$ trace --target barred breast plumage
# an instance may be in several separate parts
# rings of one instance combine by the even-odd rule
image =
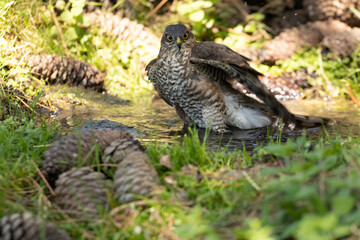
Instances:
[[[197,43],[194,36],[183,24],[168,25],[162,38],[160,51],[158,57],[150,62],[146,68],[149,78],[153,82],[155,89],[164,100],[175,109],[185,124],[190,126],[194,124],[202,128],[209,127],[213,130],[220,133],[226,132],[229,125],[244,129],[263,127],[274,122],[279,118],[288,123],[305,123],[321,124],[325,119],[314,117],[305,121],[305,117],[299,118],[288,111],[259,80],[257,76],[261,74],[249,66],[247,58],[233,51],[224,45],[217,44],[212,42]],[[242,84],[256,95],[263,103],[249,97],[234,89],[233,84]]]
[[[209,124],[214,125],[214,129],[218,129],[220,131],[225,131],[226,127],[224,116],[226,107],[224,100],[218,89],[207,82],[203,75],[190,65],[189,61],[190,51],[185,51],[182,55],[177,51],[170,51],[172,54],[164,54],[157,59],[157,65],[149,71],[150,80],[154,83],[155,88],[159,94],[165,101],[176,109],[184,122],[190,126],[194,124],[204,129]]]

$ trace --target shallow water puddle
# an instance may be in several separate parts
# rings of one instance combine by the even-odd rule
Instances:
[[[62,110],[56,117],[61,120],[62,128],[65,132],[79,131],[93,128],[97,129],[106,128],[122,128],[132,133],[136,137],[141,138],[145,141],[150,141],[155,139],[160,142],[171,142],[182,137],[183,125],[173,109],[160,99],[154,99],[150,96],[145,96],[132,102],[127,102],[118,98],[97,93],[74,88],[70,88],[63,90],[77,99],[75,103],[71,108]],[[284,103],[293,113],[325,117],[335,120],[327,127],[327,131],[331,134],[339,134],[345,137],[352,133],[355,136],[360,136],[360,110],[356,108],[348,102],[338,103],[319,101],[296,100]],[[278,139],[280,132],[269,133],[266,128],[262,129],[244,130],[232,129],[231,133],[222,135],[211,133],[208,137],[207,142],[212,149],[223,148],[233,149],[237,148],[241,149],[245,146],[247,150],[253,149],[257,143],[267,141],[269,136],[274,139]],[[306,131],[309,136],[315,136],[321,134],[323,128],[320,127],[303,130],[285,131],[281,133],[282,142],[291,137],[301,136]],[[205,130],[198,130],[199,137],[203,138],[205,134]]]

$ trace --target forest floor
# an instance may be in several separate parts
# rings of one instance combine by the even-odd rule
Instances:
[[[281,132],[256,146],[250,153],[244,148],[231,151],[225,148],[209,151],[206,138],[201,142],[196,130],[190,129],[181,141],[174,141],[170,144],[157,141],[144,141],[140,138],[164,188],[155,198],[145,197],[129,203],[120,204],[109,189],[108,206],[101,211],[99,219],[84,221],[65,214],[52,202],[51,188],[44,181],[40,167],[46,150],[59,136],[60,122],[50,116],[75,105],[87,105],[84,101],[63,91],[67,84],[54,93],[49,90],[49,82],[46,78],[37,76],[27,64],[28,55],[53,54],[83,61],[98,69],[104,81],[104,94],[130,101],[145,97],[151,98],[154,93],[150,82],[145,77],[144,66],[155,56],[158,42],[146,48],[140,44],[135,50],[128,43],[136,40],[159,39],[163,24],[154,25],[152,30],[132,25],[121,33],[133,33],[135,37],[122,38],[106,35],[101,28],[90,24],[92,19],[74,7],[66,9],[58,4],[56,9],[39,0],[0,1],[0,205],[0,218],[15,213],[29,212],[43,220],[53,222],[75,239],[249,239],[253,240],[292,239],[308,240],[329,239],[360,239],[360,150],[359,119],[360,79],[360,51],[355,51],[352,56],[343,59],[323,57],[319,48],[306,48],[271,66],[256,62],[252,66],[275,77],[303,69],[315,73],[316,77],[307,79],[312,86],[301,93],[302,98],[319,99],[329,102],[336,101],[345,101],[356,108],[354,124],[343,134],[339,128],[324,127],[317,136],[308,137],[306,131],[299,137],[282,141]],[[255,37],[265,29],[255,16],[248,25],[247,35],[254,27]],[[223,31],[216,41],[236,45],[232,34],[222,37]],[[195,33],[206,41],[206,34],[195,24]],[[145,32],[148,37],[142,38],[140,33]],[[254,42],[249,42],[249,46],[256,47]]]

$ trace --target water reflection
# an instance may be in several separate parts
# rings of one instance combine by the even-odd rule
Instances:
[[[96,128],[122,128],[132,133],[136,137],[141,138],[145,141],[150,141],[155,138],[160,142],[170,142],[181,139],[184,133],[182,122],[179,119],[174,110],[160,99],[154,99],[150,96],[139,99],[130,103],[96,93],[91,93],[76,89],[66,89],[77,97],[81,99],[84,103],[67,110],[64,110],[57,116],[61,121],[66,131],[78,131],[83,129]],[[350,133],[356,136],[360,136],[359,128],[360,120],[360,111],[347,102],[339,103],[332,103],[320,101],[311,101],[299,100],[284,103],[293,112],[299,114],[326,117],[335,120],[325,129],[331,134],[339,134],[346,138]],[[317,128],[299,129],[292,131],[284,131],[280,133],[273,129],[262,128],[249,130],[231,129],[231,133],[220,135],[215,133],[211,133],[208,138],[207,142],[210,149],[226,148],[231,150],[236,149],[243,149],[244,145],[248,151],[252,149],[259,143],[266,142],[270,139],[285,141],[289,138],[299,136],[305,133],[309,138],[323,134],[322,126]],[[202,140],[205,134],[205,130],[198,130],[199,136]]]

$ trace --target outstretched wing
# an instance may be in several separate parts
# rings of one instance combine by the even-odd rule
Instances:
[[[275,97],[261,82],[257,77],[262,74],[252,68],[248,63],[249,59],[235,52],[226,46],[212,42],[199,42],[192,49],[190,61],[197,69],[210,77],[213,81],[219,81],[223,84],[230,84],[228,81],[235,79],[251,91],[269,107],[274,114],[281,117],[285,121],[291,120],[293,116]]]

